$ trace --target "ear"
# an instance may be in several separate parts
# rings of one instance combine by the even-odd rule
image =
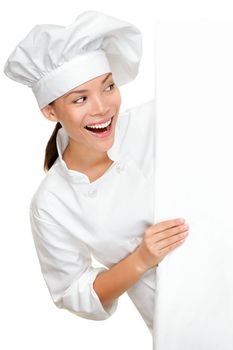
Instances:
[[[45,106],[45,107],[41,109],[41,111],[45,118],[46,118],[51,121],[55,121],[58,122],[58,120],[56,116],[56,114],[52,105],[49,105]]]

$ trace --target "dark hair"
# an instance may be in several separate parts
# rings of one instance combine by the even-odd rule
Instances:
[[[45,150],[44,167],[44,171],[47,172],[52,166],[56,160],[58,156],[58,153],[56,143],[56,138],[58,131],[62,126],[59,122],[57,122],[53,132],[48,142]],[[50,105],[52,104],[51,102]]]

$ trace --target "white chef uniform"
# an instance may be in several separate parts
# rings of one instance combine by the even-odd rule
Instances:
[[[154,223],[154,169],[155,149],[154,136],[155,118],[154,101],[150,101],[120,113],[117,121],[114,144],[107,152],[109,157],[114,161],[101,177],[91,183],[88,176],[81,172],[68,169],[62,158],[63,153],[68,143],[68,136],[63,128],[59,129],[57,136],[57,145],[59,156],[33,195],[30,205],[30,222],[36,249],[40,263],[42,273],[53,301],[57,307],[64,308],[81,317],[94,320],[103,320],[108,318],[116,311],[118,298],[104,308],[93,288],[93,282],[98,274],[117,263],[134,251],[141,241],[146,228]],[[153,267],[144,274],[140,280],[126,291],[146,323],[152,334],[153,328],[153,317],[155,290],[156,267]],[[93,257],[106,267],[93,267],[91,257]]]

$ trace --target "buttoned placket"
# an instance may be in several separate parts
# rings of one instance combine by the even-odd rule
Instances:
[[[97,196],[97,192],[98,192],[96,188],[91,188],[90,190],[89,188],[87,195],[89,196],[87,197],[94,198]]]
[[[87,196],[91,199],[92,198],[96,198],[98,194],[98,191],[97,186],[98,184],[95,185],[93,187],[89,188],[87,192]],[[117,174],[121,175],[120,174],[125,170],[125,164],[121,163],[119,162],[121,161],[115,161],[115,169],[111,169],[112,171],[115,170]],[[90,185],[92,186],[91,182]]]

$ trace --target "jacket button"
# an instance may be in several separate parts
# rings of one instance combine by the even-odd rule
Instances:
[[[89,189],[88,196],[92,198],[97,196],[97,190],[95,189],[91,189],[90,191]]]
[[[118,164],[116,167],[116,171],[119,173],[123,171],[124,170],[123,165]]]

